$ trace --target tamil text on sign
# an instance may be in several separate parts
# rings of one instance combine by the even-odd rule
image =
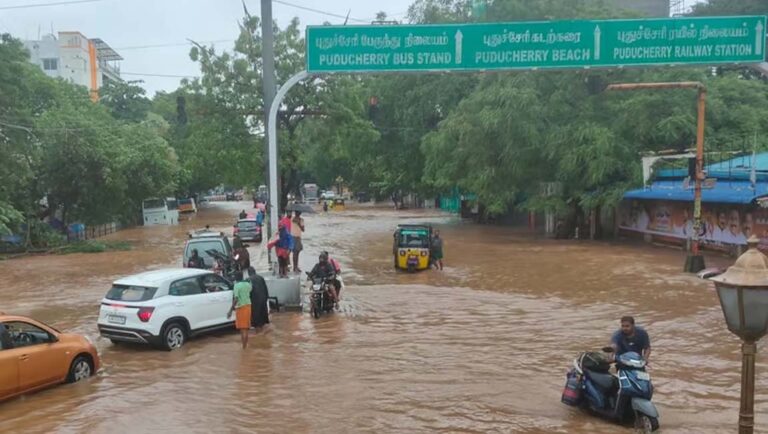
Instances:
[[[752,63],[765,60],[765,16],[729,17],[532,22],[436,25],[311,26],[307,28],[307,71],[314,72],[478,70],[630,66],[638,65]]]

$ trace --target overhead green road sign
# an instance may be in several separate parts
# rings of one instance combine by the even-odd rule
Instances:
[[[434,71],[641,66],[646,65],[747,63],[762,62],[765,58],[766,16],[729,17],[531,22],[433,25],[309,26],[307,30],[307,71],[311,73],[334,72]]]

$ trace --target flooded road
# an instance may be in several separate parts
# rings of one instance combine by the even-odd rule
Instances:
[[[559,403],[565,372],[578,352],[604,346],[622,315],[632,314],[649,331],[653,345],[651,365],[663,433],[730,433],[736,430],[740,381],[739,341],[727,331],[711,284],[680,272],[684,258],[680,250],[593,242],[539,240],[513,228],[475,226],[437,213],[360,208],[337,213],[307,215],[302,268],[308,270],[322,249],[341,260],[346,286],[341,312],[315,320],[298,313],[275,314],[270,332],[252,336],[250,349],[241,352],[237,334],[223,333],[192,340],[179,351],[168,353],[137,346],[116,346],[98,336],[96,328],[99,301],[115,278],[153,268],[179,266],[186,231],[206,225],[229,232],[235,216],[247,203],[216,204],[178,227],[130,228],[107,238],[130,241],[135,249],[125,252],[30,257],[0,262],[0,311],[31,316],[58,327],[91,336],[100,350],[104,367],[96,377],[81,384],[55,388],[0,404],[0,433],[124,433],[165,432],[214,433],[468,432],[593,433],[631,432]],[[392,270],[391,235],[396,223],[429,222],[439,227],[445,240],[446,269],[410,275]],[[757,432],[768,432],[768,356],[758,354],[756,410]],[[708,258],[708,265],[728,265],[728,258]]]

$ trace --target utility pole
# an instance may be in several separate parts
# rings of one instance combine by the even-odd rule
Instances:
[[[262,76],[263,92],[264,124],[264,139],[265,185],[270,186],[270,170],[268,162],[271,158],[278,159],[276,150],[274,155],[270,155],[269,150],[269,141],[267,132],[269,128],[269,112],[276,93],[276,88],[274,46],[273,24],[272,11],[272,4],[271,0],[261,0],[262,53],[263,77]],[[267,239],[272,239],[272,221],[267,227]],[[268,253],[268,259],[271,268],[271,257]],[[271,197],[269,203],[275,203]]]
[[[700,238],[703,225],[701,218],[702,184],[705,178],[703,167],[704,139],[705,127],[705,114],[706,86],[700,82],[665,82],[663,83],[639,83],[613,84],[608,86],[606,90],[614,90],[618,91],[652,89],[679,89],[683,88],[694,89],[698,90],[697,105],[696,163],[694,190],[694,217],[691,250],[688,255],[684,267],[684,272],[697,273],[705,268],[705,261],[700,252]]]

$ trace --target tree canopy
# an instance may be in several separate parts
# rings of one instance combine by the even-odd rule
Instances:
[[[514,210],[556,209],[568,214],[615,204],[626,189],[640,184],[640,156],[651,151],[691,149],[695,140],[696,96],[692,90],[604,91],[606,83],[697,80],[707,87],[706,150],[711,151],[745,151],[768,148],[768,84],[755,73],[739,67],[701,68],[642,68],[627,70],[528,72],[340,75],[315,76],[294,87],[284,100],[278,114],[282,201],[289,192],[298,193],[303,182],[315,182],[328,189],[341,178],[352,190],[397,196],[412,193],[425,197],[456,191],[474,193],[485,216],[494,216]],[[102,89],[99,104],[90,103],[85,89],[47,77],[29,62],[21,44],[6,34],[0,38],[0,151],[8,160],[0,169],[0,231],[6,232],[39,215],[39,203],[44,197],[70,221],[102,222],[130,218],[143,197],[168,193],[193,194],[218,186],[254,187],[264,181],[264,123],[261,21],[244,6],[237,41],[229,48],[195,43],[189,54],[200,67],[201,77],[183,81],[178,89],[148,98],[137,82],[107,82]],[[426,23],[634,17],[639,13],[621,10],[608,0],[511,0],[486,2],[483,8],[471,0],[415,0],[405,19],[412,23]],[[305,40],[296,18],[285,24],[274,23],[277,82],[283,83],[304,67]],[[692,15],[766,14],[768,6],[764,0],[712,0],[693,6]],[[542,194],[541,184],[558,181],[564,188],[555,196]]]

